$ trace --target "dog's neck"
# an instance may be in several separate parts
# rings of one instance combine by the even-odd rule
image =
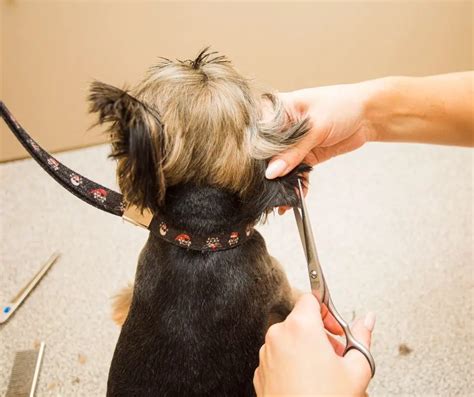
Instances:
[[[212,186],[199,186],[189,183],[173,186],[168,188],[166,193],[165,204],[161,211],[165,218],[171,221],[174,227],[194,233],[203,235],[221,232],[237,226],[241,226],[249,222],[242,213],[242,206],[237,194],[232,193]]]

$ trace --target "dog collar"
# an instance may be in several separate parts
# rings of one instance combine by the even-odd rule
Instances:
[[[55,180],[68,191],[83,201],[99,209],[120,217],[133,224],[147,229],[164,240],[179,247],[200,251],[219,251],[234,248],[243,243],[252,236],[254,227],[246,226],[235,228],[230,231],[204,236],[193,234],[174,228],[172,224],[159,214],[153,214],[149,211],[141,211],[133,206],[127,206],[124,200],[123,195],[85,177],[62,164],[39,145],[26,131],[13,116],[4,103],[0,100],[0,115],[18,140],[36,162]]]
[[[235,228],[228,232],[224,232],[216,233],[205,236],[187,232],[181,229],[177,229],[162,216],[158,214],[153,217],[149,229],[166,241],[172,244],[190,249],[201,251],[213,251],[224,250],[236,247],[246,241],[253,233],[254,229],[250,225]]]

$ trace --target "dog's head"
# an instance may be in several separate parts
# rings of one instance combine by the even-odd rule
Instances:
[[[173,61],[166,59],[150,69],[145,79],[135,88],[128,92],[99,82],[92,83],[90,96],[91,112],[99,113],[99,122],[111,122],[112,157],[118,160],[118,182],[126,201],[142,209],[159,210],[163,204],[167,187],[190,182],[199,185],[215,186],[237,194],[247,206],[246,211],[253,216],[257,217],[279,205],[295,205],[296,199],[294,188],[298,175],[309,170],[309,167],[301,167],[287,177],[271,181],[265,179],[264,173],[267,162],[271,157],[298,142],[309,129],[308,119],[299,119],[286,110],[278,97],[270,93],[263,93],[251,87],[250,83],[234,69],[228,59],[206,49],[193,60]],[[272,117],[264,116],[263,108],[270,106]]]

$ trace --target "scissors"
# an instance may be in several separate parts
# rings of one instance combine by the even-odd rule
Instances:
[[[301,208],[293,207],[295,217],[306,258],[308,267],[309,277],[312,293],[318,298],[321,303],[325,305],[342,328],[346,338],[346,346],[343,355],[352,349],[356,349],[365,356],[370,366],[372,377],[375,375],[375,362],[369,350],[354,337],[347,322],[341,317],[334,306],[324,277],[318,256],[313,234],[307,209],[304,197],[302,183],[299,178],[298,185]]]

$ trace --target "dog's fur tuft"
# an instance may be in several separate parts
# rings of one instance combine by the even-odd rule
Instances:
[[[126,319],[127,318],[133,295],[133,284],[129,283],[127,287],[125,287],[121,290],[113,297],[112,308],[112,319],[118,326],[122,326]]]

